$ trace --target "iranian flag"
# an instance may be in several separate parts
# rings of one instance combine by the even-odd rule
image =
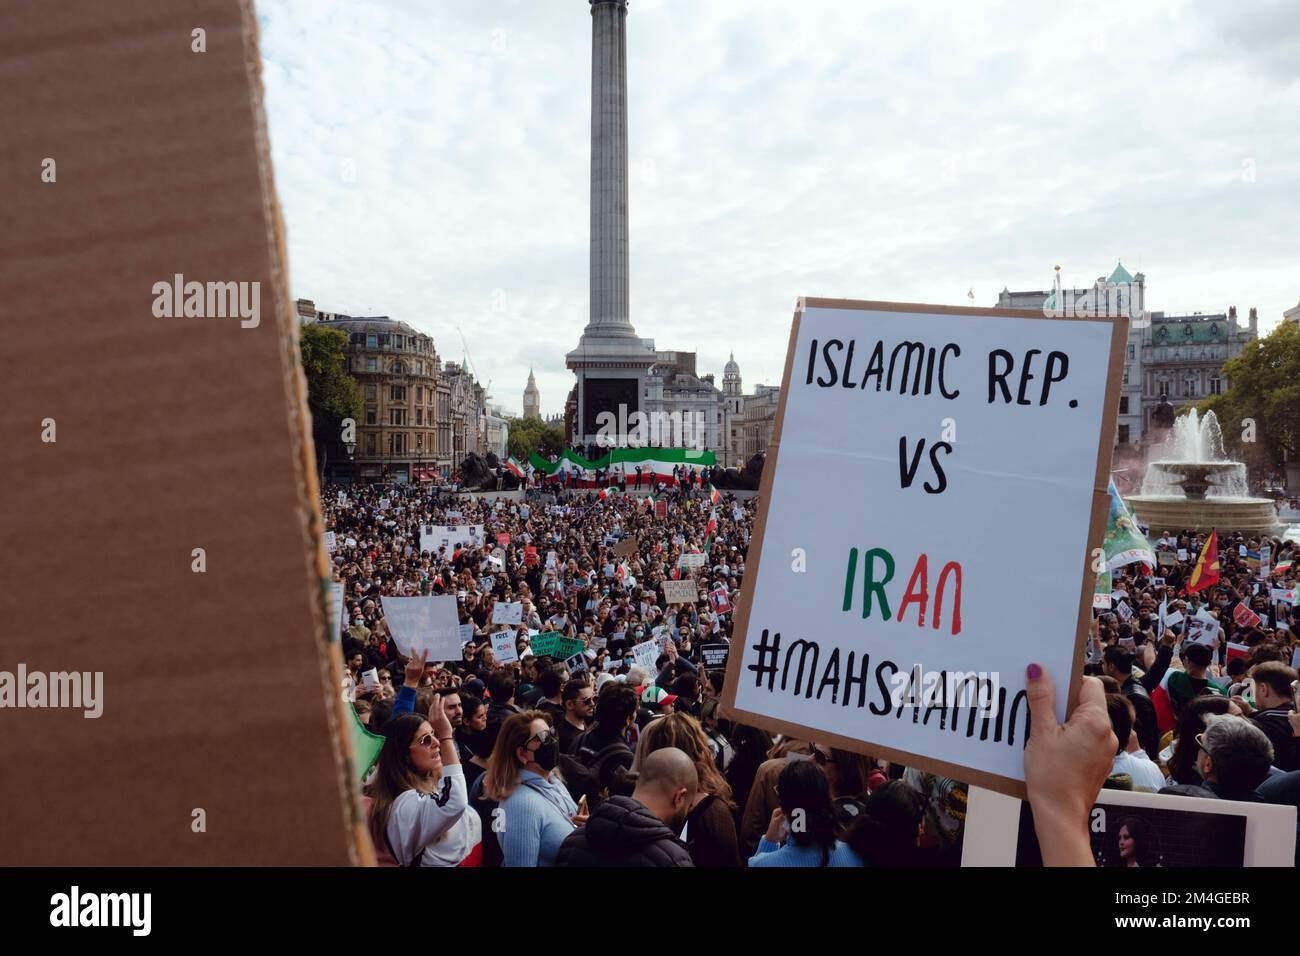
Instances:
[[[516,476],[522,478],[525,474],[523,469],[519,462],[512,456],[506,460],[505,465],[506,469]]]
[[[710,554],[717,527],[717,518],[716,511],[711,513],[706,529],[706,537],[703,549],[706,554]]]
[[[710,484],[710,500],[715,506],[721,501],[722,496],[715,487]]]
[[[531,453],[530,462],[546,479],[560,479],[566,472],[576,476],[577,487],[594,487],[594,481],[587,477],[588,473],[617,466],[621,472],[634,474],[637,467],[641,468],[641,477],[652,486],[659,481],[667,485],[675,484],[673,469],[687,468],[694,472],[716,465],[716,457],[713,452],[686,448],[645,447],[641,448],[617,448],[598,458],[589,460],[572,449],[565,449],[556,461],[548,461],[536,452]]]

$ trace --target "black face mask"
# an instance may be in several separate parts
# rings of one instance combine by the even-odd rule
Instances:
[[[534,761],[544,770],[548,773],[557,766],[559,754],[559,741],[553,737],[548,742],[541,743],[533,755]]]

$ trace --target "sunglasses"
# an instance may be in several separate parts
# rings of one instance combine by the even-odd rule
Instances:
[[[536,739],[540,744],[545,745],[549,743],[553,740],[558,739],[552,730],[548,729],[540,732],[530,737],[525,743],[525,747]]]
[[[415,744],[421,747],[428,748],[432,748],[435,738],[433,733],[426,733],[415,740]]]

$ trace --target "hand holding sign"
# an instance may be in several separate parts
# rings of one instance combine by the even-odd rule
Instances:
[[[1063,726],[1056,720],[1056,689],[1050,676],[1038,664],[1030,664],[1026,673],[1026,686],[1033,730],[1024,751],[1025,784],[1046,866],[1095,866],[1085,821],[1113,765],[1117,742],[1108,716],[1103,686],[1098,679],[1085,676],[1076,709]]]

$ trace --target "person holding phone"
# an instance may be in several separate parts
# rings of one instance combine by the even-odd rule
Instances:
[[[496,833],[506,867],[553,866],[561,843],[576,827],[584,825],[588,818],[586,803],[575,804],[557,770],[560,755],[559,738],[544,712],[533,710],[513,715],[502,723],[483,783],[484,795],[498,804],[503,825]]]

